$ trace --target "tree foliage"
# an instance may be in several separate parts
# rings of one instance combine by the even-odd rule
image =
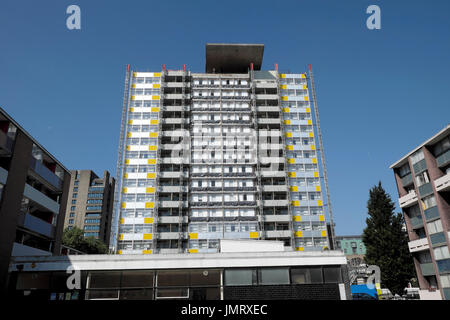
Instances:
[[[412,259],[408,249],[408,238],[406,233],[402,230],[403,226],[403,216],[399,213],[394,213],[395,206],[390,197],[383,188],[380,181],[378,185],[373,187],[370,191],[367,206],[369,216],[366,220],[367,227],[363,230],[363,241],[366,247],[366,251],[365,262],[369,265],[376,265],[380,267],[381,273],[381,282],[383,287],[387,287],[393,294],[403,294],[403,290],[414,275],[414,267]]]
[[[82,230],[74,226],[71,230],[67,229],[64,230],[62,238],[62,244],[64,245],[83,252],[89,254],[105,254],[108,250],[106,245],[100,240],[93,237],[89,237],[85,238]]]

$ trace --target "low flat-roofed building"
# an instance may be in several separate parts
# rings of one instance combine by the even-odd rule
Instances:
[[[196,254],[124,255],[81,255],[50,257],[17,257],[10,266],[10,297],[22,298],[26,297],[53,300],[103,299],[128,300],[142,299],[149,300],[174,299],[207,300],[244,300],[301,299],[306,300],[319,299],[331,300],[350,299],[350,290],[345,256],[340,251],[312,252],[273,251],[259,252],[233,252],[228,239],[227,252]],[[66,272],[71,269],[79,271],[79,288],[71,289],[67,288],[67,281],[71,276],[70,283],[74,278],[74,274]]]

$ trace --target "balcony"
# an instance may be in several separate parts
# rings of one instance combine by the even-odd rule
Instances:
[[[280,118],[258,118],[258,123],[261,124],[280,124]]]
[[[30,168],[47,182],[54,187],[59,190],[62,189],[63,182],[58,176],[45,166],[39,161],[33,157],[31,157],[30,166]]]
[[[287,190],[287,186],[283,184],[284,185],[263,185],[262,187],[262,191],[265,192],[286,192]]]
[[[418,190],[421,198],[422,198],[433,193],[433,188],[431,183],[427,183],[418,187]]]
[[[436,218],[439,218],[439,212],[437,206],[434,206],[429,208],[425,210],[424,209],[424,213],[425,219],[427,222]]]
[[[431,245],[434,247],[443,244],[447,243],[446,242],[445,234],[442,232],[438,233],[432,234],[430,236]]]
[[[417,252],[430,249],[429,248],[429,246],[427,238],[426,237],[421,239],[415,240],[408,242],[409,251],[412,253],[415,252]]]
[[[282,238],[291,237],[292,235],[292,231],[288,230],[274,230],[272,231],[265,231],[265,236],[268,238]]]
[[[440,167],[447,165],[449,162],[450,164],[450,149],[444,153],[436,158],[437,166]]]
[[[437,192],[444,191],[450,191],[450,173],[447,173],[447,174],[435,180],[434,183],[435,187]]]
[[[416,217],[411,217],[410,220],[412,228],[413,229],[417,229],[423,227],[423,221],[421,216],[414,216]]]
[[[25,197],[33,201],[42,207],[47,209],[52,212],[56,214],[58,214],[60,209],[60,205],[55,201],[48,197],[44,194],[27,184],[25,184],[24,192],[23,193],[24,197]]]
[[[401,178],[402,183],[403,187],[407,186],[413,183],[413,178],[411,173],[409,173],[409,174]]]
[[[414,172],[416,175],[423,171],[427,169],[427,167],[425,159],[423,159],[413,165]]]
[[[404,196],[399,198],[399,206],[402,208],[411,206],[417,203],[418,199],[416,194],[415,191],[411,191],[411,192]]]
[[[433,268],[433,263],[422,263],[424,264],[420,264],[420,268],[423,276],[430,276],[435,275],[434,266]]]
[[[281,199],[279,200],[264,200],[263,203],[264,206],[271,206],[269,207],[276,206],[287,207],[288,205],[288,200],[286,199]]]
[[[13,143],[14,141],[9,137],[4,132],[0,130],[0,155],[7,155],[11,154],[12,150]]]

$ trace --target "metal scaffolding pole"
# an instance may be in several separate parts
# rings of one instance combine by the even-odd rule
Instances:
[[[114,205],[113,212],[114,212],[112,220],[113,222],[111,226],[113,235],[112,240],[110,246],[110,251],[117,252],[117,248],[118,240],[117,238],[119,225],[120,205],[121,192],[122,180],[123,160],[124,142],[124,132],[126,124],[127,112],[127,106],[129,102],[129,93],[130,71],[130,65],[128,64],[126,70],[125,85],[123,101],[121,124],[119,143],[118,150],[118,157],[116,167],[116,181],[114,195]]]
[[[336,249],[336,245],[335,238],[333,217],[331,204],[329,190],[328,180],[324,154],[324,150],[321,131],[320,124],[318,109],[316,95],[314,82],[314,78],[311,63],[308,67],[309,69],[309,75],[311,86],[312,100],[314,107],[314,112],[316,120],[316,126],[319,140],[320,152],[321,161],[323,170],[324,182],[326,191],[328,212],[329,216],[330,224],[330,228],[332,245],[332,249]]]

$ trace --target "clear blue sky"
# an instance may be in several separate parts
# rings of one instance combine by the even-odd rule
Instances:
[[[0,6],[0,105],[69,169],[92,169],[100,174],[106,169],[115,174],[125,70],[128,63],[136,69],[158,71],[163,63],[169,68],[180,68],[184,62],[192,72],[204,71],[205,42],[265,43],[263,69],[271,69],[276,62],[281,68],[302,73],[310,62],[314,69],[333,208],[338,235],[361,233],[366,223],[368,190],[380,180],[397,205],[397,192],[389,165],[449,123],[450,115],[449,95],[450,91],[450,1],[317,0],[313,1],[197,1],[129,1],[43,0],[38,1],[2,0]],[[367,30],[365,9],[373,3],[381,7],[381,30]],[[81,7],[81,30],[67,30],[66,25],[66,9],[71,3]]]

